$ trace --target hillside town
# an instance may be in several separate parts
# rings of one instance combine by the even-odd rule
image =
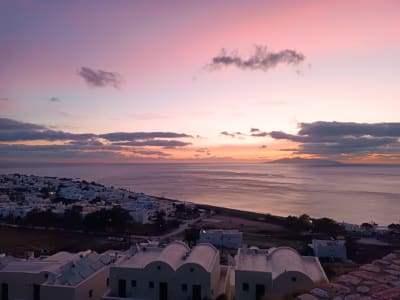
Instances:
[[[82,217],[101,210],[110,210],[117,207],[121,208],[127,211],[131,217],[133,222],[141,224],[147,224],[154,223],[157,218],[157,213],[162,212],[165,218],[175,218],[176,205],[184,205],[192,207],[192,204],[164,200],[157,197],[148,196],[141,193],[137,193],[122,189],[111,187],[107,187],[94,182],[88,182],[83,180],[51,177],[42,177],[30,175],[10,174],[12,175],[0,175],[0,218],[17,218],[24,219],[31,211],[42,212],[50,212],[56,215],[64,215],[67,211],[78,210]]]

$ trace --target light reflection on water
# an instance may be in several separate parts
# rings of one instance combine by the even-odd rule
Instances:
[[[104,184],[127,188],[138,192],[194,202],[286,216],[307,213],[316,217],[330,217],[340,221],[359,223],[372,220],[383,225],[400,221],[400,166],[340,166],[320,167],[267,164],[138,164],[120,165],[88,164],[86,165],[59,165],[12,167],[0,167],[0,173],[12,173],[16,172],[28,174],[70,177],[78,177],[88,180],[94,180]]]

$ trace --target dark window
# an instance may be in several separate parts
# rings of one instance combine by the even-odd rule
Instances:
[[[33,300],[40,300],[40,285],[34,284],[33,287]]]
[[[187,291],[188,287],[187,284],[182,284],[181,287],[182,291]]]
[[[8,294],[8,284],[6,283],[2,283],[1,286],[1,296],[2,298],[0,299],[4,300],[8,300],[9,299]]]
[[[122,297],[120,298],[126,297],[126,280],[124,279],[119,279],[118,286],[118,297]]]
[[[157,266],[157,269],[160,270],[161,268],[161,266]]]
[[[200,300],[202,299],[201,294],[202,294],[201,290],[201,286],[199,285],[193,285],[192,288],[192,300]]]
[[[136,287],[136,280],[131,280],[131,287]]]
[[[164,282],[160,282],[159,285],[159,300],[168,300],[168,283]]]
[[[149,281],[149,288],[154,288],[154,282],[153,281]]]
[[[106,281],[106,285],[109,286],[110,282],[109,277],[107,277]]]
[[[265,287],[264,285],[256,284],[256,299],[259,300],[264,299],[265,291]]]
[[[194,268],[190,268],[190,272],[194,272]]]
[[[93,295],[93,291],[91,290],[89,290],[89,297],[91,298]]]
[[[242,286],[242,290],[244,291],[248,291],[249,289],[249,284],[247,283],[243,283]]]
[[[293,277],[291,278],[292,282],[296,282],[297,281],[296,277]]]

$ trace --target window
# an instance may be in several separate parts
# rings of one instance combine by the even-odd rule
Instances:
[[[249,291],[249,284],[247,283],[243,283],[242,286],[242,290],[245,291]]]
[[[93,295],[93,291],[91,290],[89,290],[89,296],[91,299]]]
[[[194,272],[194,268],[190,268],[190,272]]]
[[[182,291],[187,291],[188,287],[187,284],[182,284],[181,287]]]
[[[136,280],[131,280],[131,287],[136,287]]]
[[[110,281],[109,278],[110,277],[107,277],[106,282],[106,286],[109,286]]]
[[[3,300],[7,300],[9,299],[8,294],[8,284],[6,283],[2,283],[1,286],[1,299]]]
[[[33,287],[33,300],[40,300],[40,285],[34,284]]]
[[[161,268],[161,266],[158,265],[157,268],[159,271]]]
[[[126,280],[124,279],[119,279],[118,284],[118,297],[119,297],[123,298],[126,297]]]
[[[296,282],[297,281],[296,277],[292,276],[294,277],[291,278],[292,282]]]
[[[149,288],[154,288],[154,282],[153,281],[149,281]]]

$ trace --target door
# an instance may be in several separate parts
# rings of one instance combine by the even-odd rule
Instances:
[[[160,282],[159,287],[159,300],[168,300],[168,283],[164,282]]]
[[[1,288],[1,300],[6,300],[10,299],[8,297],[8,284],[6,283],[2,283]]]
[[[121,278],[118,282],[118,297],[126,297],[126,280],[122,279]]]
[[[33,287],[33,300],[40,300],[40,285],[34,284]]]
[[[261,300],[265,294],[265,287],[264,285],[256,284],[256,300]]]
[[[192,300],[201,300],[201,286],[199,285],[193,285],[192,288]]]

